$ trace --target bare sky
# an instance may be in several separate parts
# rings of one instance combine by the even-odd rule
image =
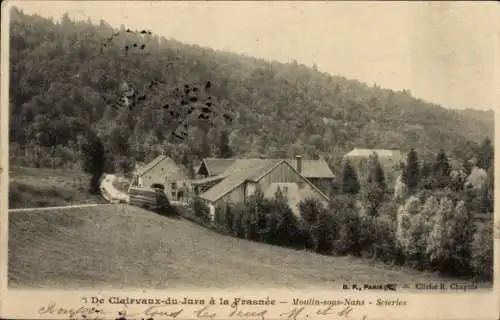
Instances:
[[[90,19],[96,22],[102,19],[117,27],[121,24],[134,29],[150,29],[156,34],[184,42],[242,53],[252,56],[287,62],[294,59],[307,65],[317,64],[320,70],[396,90],[408,89],[417,97],[452,108],[496,109],[500,100],[496,60],[500,55],[498,48],[500,41],[498,5],[494,2],[301,2],[232,2],[118,1],[109,2],[103,1],[11,1],[9,5],[15,5],[30,14],[34,13],[59,19],[66,10],[76,19]]]

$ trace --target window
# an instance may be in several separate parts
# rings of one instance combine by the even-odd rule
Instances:
[[[172,182],[171,184],[171,188],[172,190],[176,190],[177,188],[177,183],[176,182]]]

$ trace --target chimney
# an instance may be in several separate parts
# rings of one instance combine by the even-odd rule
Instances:
[[[302,157],[301,155],[297,155],[296,158],[296,168],[299,173],[302,173]]]

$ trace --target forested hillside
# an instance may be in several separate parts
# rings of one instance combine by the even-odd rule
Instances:
[[[127,32],[127,25],[116,31],[103,20],[98,26],[89,21],[73,21],[65,15],[59,23],[37,16],[26,15],[14,7],[11,20],[10,79],[10,121],[11,161],[30,166],[65,167],[80,165],[80,153],[89,127],[100,137],[106,151],[107,170],[130,170],[135,161],[148,161],[161,149],[185,164],[194,163],[198,158],[218,155],[228,137],[232,151],[235,155],[280,157],[300,153],[307,158],[324,156],[332,162],[354,147],[400,149],[407,152],[413,146],[421,155],[434,154],[442,148],[454,158],[468,159],[478,143],[487,136],[493,138],[493,112],[450,110],[415,98],[407,91],[397,92],[330,75],[300,64],[271,62],[185,44],[146,32],[140,33]],[[236,114],[232,122],[213,122],[211,126],[202,121],[192,121],[188,128],[189,134],[184,140],[173,136],[170,131],[172,112],[164,107],[168,104],[176,105],[170,97],[163,97],[163,92],[175,87],[202,85],[210,82],[213,96],[219,103],[230,107]],[[119,100],[123,86],[142,87],[154,80],[162,84],[157,90],[142,97],[141,103],[133,107],[116,108],[113,102]],[[118,31],[121,35],[106,40]]]

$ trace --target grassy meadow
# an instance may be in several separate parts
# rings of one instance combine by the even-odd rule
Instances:
[[[145,288],[186,288],[193,287],[216,288],[250,286],[286,286],[290,288],[302,288],[314,286],[337,288],[345,281],[354,281],[360,283],[412,283],[416,281],[435,281],[443,279],[431,274],[425,274],[401,268],[396,269],[369,261],[351,257],[333,257],[258,243],[221,235],[182,218],[166,217],[138,208],[122,204],[106,204],[91,208],[66,209],[9,213],[9,288],[118,288],[122,287]]]
[[[94,203],[102,203],[103,201],[100,196],[89,194],[88,190],[90,177],[88,174],[75,170],[19,167],[9,167],[9,208],[21,208],[40,207],[61,206],[73,204]]]

